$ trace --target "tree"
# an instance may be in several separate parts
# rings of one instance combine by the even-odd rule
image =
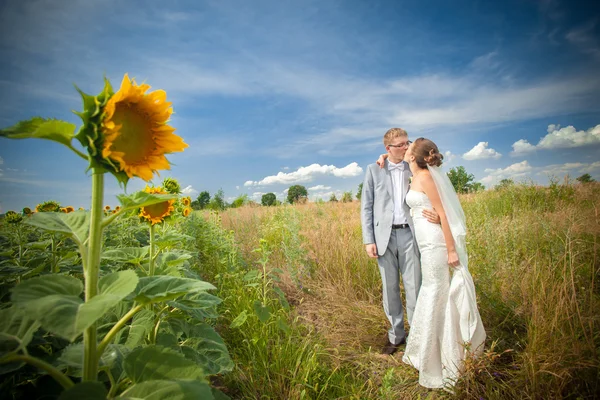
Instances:
[[[224,210],[227,206],[224,199],[224,193],[222,189],[219,189],[215,194],[207,207],[213,210]]]
[[[357,200],[361,200],[363,184],[362,181],[358,186],[356,196]]]
[[[329,199],[329,202],[338,202],[338,200],[335,194],[336,193],[332,193]]]
[[[203,209],[207,207],[210,202],[211,199],[209,198],[211,197],[208,191],[203,191],[198,195],[197,200],[198,204],[200,209]]]
[[[265,193],[267,194],[263,194],[261,200],[261,204],[264,206],[272,206],[276,205],[276,200],[277,202],[276,195],[273,193]]]
[[[588,172],[586,174],[579,176],[581,177],[576,178],[576,180],[583,184],[584,183],[588,183],[595,182],[595,181]]]
[[[345,203],[350,202],[352,202],[352,192],[350,191],[346,191],[348,192],[344,192],[342,197],[341,201]]]
[[[447,174],[453,186],[457,193],[467,193],[472,189],[474,178],[474,174],[468,174],[466,170],[463,166],[451,168]]]
[[[292,204],[306,201],[308,194],[306,187],[305,187],[301,185],[293,185],[288,189],[287,200],[290,204]]]
[[[242,194],[233,201],[231,205],[232,208],[238,208],[249,203],[250,201],[247,194]]]
[[[471,191],[474,192],[482,191],[485,190],[485,186],[482,183],[478,182],[474,182],[471,187]]]

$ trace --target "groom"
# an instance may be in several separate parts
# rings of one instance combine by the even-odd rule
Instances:
[[[418,247],[413,235],[413,227],[409,208],[404,200],[409,189],[411,173],[403,159],[410,142],[406,131],[399,128],[392,128],[385,133],[383,140],[388,156],[382,169],[375,163],[369,165],[364,178],[361,201],[361,215],[363,238],[367,254],[373,258],[377,258],[383,286],[383,307],[391,326],[388,332],[388,342],[381,353],[391,355],[407,340],[404,328],[404,314],[398,279],[402,276],[405,293],[408,322],[411,323],[414,310],[421,283],[421,272]],[[434,210],[424,210],[423,214],[430,222],[439,223],[439,217]]]

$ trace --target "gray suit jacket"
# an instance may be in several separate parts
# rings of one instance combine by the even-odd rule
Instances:
[[[363,184],[361,199],[361,216],[363,239],[364,244],[376,243],[378,255],[383,255],[387,248],[390,239],[393,219],[394,205],[393,188],[391,175],[387,167],[389,162],[386,159],[385,166],[382,170],[377,164],[372,164],[368,165]],[[413,235],[414,241],[414,229],[409,206],[404,202],[402,205]],[[405,175],[404,173],[405,185],[407,192],[409,189],[409,179],[412,175],[405,161]]]

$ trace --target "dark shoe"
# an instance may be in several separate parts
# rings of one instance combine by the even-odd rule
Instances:
[[[397,344],[394,344],[388,341],[388,342],[384,347],[382,350],[382,354],[387,355],[391,355],[395,353],[401,345],[405,344],[407,340],[403,339]]]

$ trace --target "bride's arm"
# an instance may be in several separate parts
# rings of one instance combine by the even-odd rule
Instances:
[[[422,174],[421,184],[423,189],[439,216],[448,254],[448,264],[454,267],[459,266],[459,259],[456,251],[455,244],[441,200],[437,188],[428,170],[424,170],[421,174]]]
[[[384,168],[385,164],[385,160],[388,158],[388,154],[386,153],[382,154],[381,154],[376,162],[376,163],[380,168]]]

